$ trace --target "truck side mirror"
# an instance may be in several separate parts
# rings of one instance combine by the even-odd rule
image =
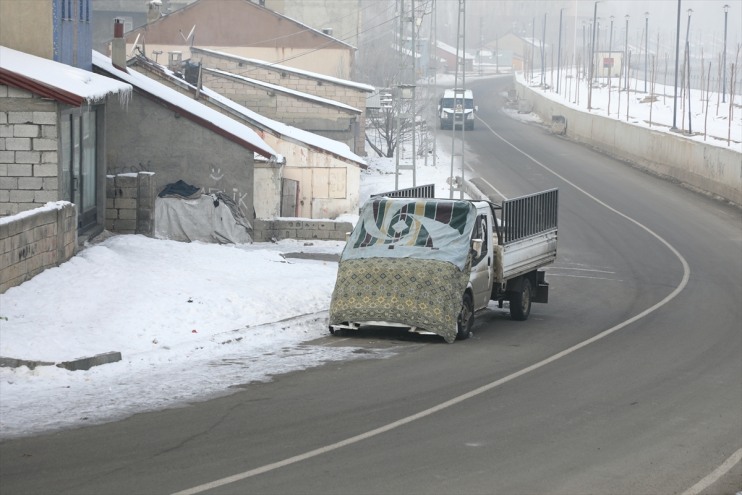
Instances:
[[[475,105],[474,107],[474,111],[477,112],[478,112],[478,105]]]

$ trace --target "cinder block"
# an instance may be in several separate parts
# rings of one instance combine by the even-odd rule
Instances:
[[[49,191],[43,190],[39,190],[34,192],[34,202],[43,204],[49,202],[58,201],[58,194],[56,190]]]
[[[19,179],[16,177],[0,177],[0,189],[9,190],[18,189]]]
[[[33,123],[37,124],[41,124],[54,125],[56,128],[57,120],[57,116],[56,112],[32,112],[32,119]]]
[[[136,209],[137,205],[136,199],[119,198],[115,198],[114,203],[114,207],[118,209]]]
[[[56,166],[58,162],[58,151],[41,151],[41,164],[53,164]]]
[[[25,137],[30,138],[36,138],[40,136],[41,130],[38,125],[26,124],[21,124],[12,126],[13,132],[13,136],[11,137],[21,138]]]
[[[33,176],[33,165],[29,164],[9,163],[8,166],[8,176],[14,176],[18,177],[27,176]]]
[[[39,164],[41,159],[41,155],[39,151],[16,151],[15,156],[15,162],[19,164]]]
[[[33,122],[33,116],[32,112],[22,112],[12,111],[8,113],[8,124],[29,124]]]
[[[34,177],[58,177],[57,170],[57,165],[47,164],[37,164],[33,166],[33,171]]]
[[[33,149],[39,151],[50,151],[57,150],[57,139],[39,138],[33,138]]]
[[[15,152],[13,151],[4,150],[0,150],[0,163],[1,163],[6,166],[5,167],[7,171],[7,164],[14,163],[15,161]]]
[[[57,126],[55,125],[41,125],[41,138],[54,139],[58,138]],[[54,149],[56,149],[56,145],[55,147]]]
[[[42,177],[42,188],[45,190],[54,191],[58,191],[59,185],[59,181],[57,177]]]
[[[43,183],[43,178],[37,177],[22,177],[17,180],[17,189],[34,190],[38,190],[42,189]],[[0,188],[2,183],[2,178],[0,178]]]
[[[119,219],[126,220],[136,220],[137,218],[137,213],[135,209],[119,209],[118,212]]]
[[[32,145],[31,138],[18,138],[15,137],[11,138],[5,138],[5,150],[22,151],[28,151],[32,149]]]
[[[9,193],[9,198],[11,202],[20,203],[34,203],[34,191],[16,190],[10,190]],[[27,207],[25,209],[33,208],[42,205],[32,205],[30,208],[25,205],[19,205],[20,208]]]

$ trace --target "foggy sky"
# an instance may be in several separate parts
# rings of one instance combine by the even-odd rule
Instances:
[[[521,27],[530,38],[532,32],[540,40],[546,13],[546,44],[557,38],[560,9],[564,9],[563,15],[565,30],[567,25],[567,18],[577,19],[579,32],[583,20],[592,21],[595,2],[590,0],[466,0],[465,4],[467,28],[467,51],[482,42],[486,44],[514,27],[502,19],[516,17],[522,21]],[[625,16],[629,14],[629,43],[640,43],[644,36],[644,28],[648,24],[650,45],[656,45],[656,38],[659,33],[661,50],[674,48],[676,33],[678,0],[600,0],[597,4],[597,16],[602,29],[610,24],[610,16],[614,15],[614,37],[622,42],[625,31]],[[680,43],[684,44],[688,20],[688,9],[692,9],[689,38],[694,50],[700,51],[702,47],[706,54],[719,53],[722,51],[725,19],[723,8],[725,4],[730,6],[727,18],[727,56],[734,58],[737,44],[742,43],[742,0],[681,0]],[[456,39],[456,29],[458,22],[459,0],[437,0],[439,39]],[[564,35],[573,38],[578,36],[573,26],[572,32]],[[649,12],[648,23],[645,19],[644,12]]]

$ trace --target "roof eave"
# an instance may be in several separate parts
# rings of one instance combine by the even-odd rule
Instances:
[[[55,100],[72,106],[79,107],[85,103],[86,99],[78,95],[62,89],[53,87],[30,78],[21,75],[0,67],[0,83],[28,91],[43,97],[50,98]]]

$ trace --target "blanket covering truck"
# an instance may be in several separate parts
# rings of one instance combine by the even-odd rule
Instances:
[[[546,191],[505,201],[501,204],[472,200],[397,198],[372,198],[362,207],[359,219],[342,252],[329,312],[330,332],[336,333],[368,326],[406,327],[413,332],[438,334],[448,342],[469,338],[476,312],[486,308],[491,301],[496,301],[501,308],[507,300],[511,317],[516,320],[527,320],[533,303],[547,303],[549,286],[541,268],[555,261],[557,253],[557,223],[558,189]]]

